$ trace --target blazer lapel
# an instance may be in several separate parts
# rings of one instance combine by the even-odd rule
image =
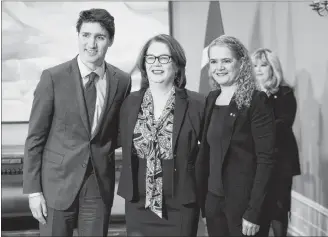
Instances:
[[[90,136],[90,129],[91,129],[88,122],[88,117],[85,102],[83,93],[83,89],[82,80],[77,61],[77,57],[72,60],[72,64],[71,69],[72,69],[71,74],[73,75],[71,75],[75,82],[75,88],[77,92],[77,101],[79,106],[81,118],[86,129],[88,133],[88,136]]]
[[[109,89],[107,85],[107,94],[106,96],[107,106],[104,108],[110,109],[115,97],[118,85],[118,78],[115,76],[116,72],[115,70],[110,64],[106,63],[106,68],[107,68],[106,72],[107,84],[109,87]]]
[[[209,105],[206,108],[205,112],[205,116],[206,120],[205,121],[204,128],[206,129],[203,134],[205,136],[207,136],[207,132],[208,128],[210,122],[213,109],[217,98],[220,95],[221,91],[219,90],[215,90],[217,91],[213,91],[209,93],[207,104]],[[202,140],[206,140],[203,136]]]
[[[221,140],[223,161],[227,151],[230,144],[231,138],[234,128],[234,124],[238,115],[238,109],[236,104],[234,100],[230,100],[232,101],[229,104],[229,108],[228,113],[226,117],[224,126],[223,131],[223,139]],[[206,138],[209,125],[211,118],[212,113],[216,100],[220,94],[221,93],[220,89],[215,91],[211,92],[208,97],[208,105],[205,112],[206,115],[206,119],[204,127],[205,129],[203,134],[202,141],[207,141],[206,140]],[[203,142],[204,146],[206,144]]]
[[[127,119],[125,120],[124,121],[126,125],[126,133],[125,133],[127,137],[127,151],[131,153],[134,128],[136,124],[137,119],[141,106],[142,101],[147,88],[142,88],[132,99],[131,97],[131,102],[130,107],[126,109],[127,113],[125,115]],[[127,157],[131,157],[131,154],[127,154],[130,155]]]
[[[172,146],[172,150],[174,151],[176,146],[176,142],[182,125],[188,105],[187,94],[185,89],[181,89],[175,88],[176,93],[175,104],[174,112],[173,131]]]
[[[98,133],[104,118],[104,117],[112,104],[114,100],[118,84],[118,80],[115,76],[116,73],[113,67],[112,68],[109,64],[105,63],[106,69],[106,94],[103,107],[101,112],[100,117],[94,132],[93,131],[92,138],[94,138],[97,133]]]
[[[223,159],[222,164],[224,161],[224,159],[227,151],[230,144],[231,139],[233,131],[234,131],[234,124],[238,115],[238,109],[236,104],[234,100],[231,100],[230,104],[229,105],[228,114],[226,115],[224,125],[222,137],[223,139],[221,140],[222,148],[222,155]]]

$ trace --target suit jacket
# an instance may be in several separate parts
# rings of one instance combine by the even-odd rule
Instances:
[[[60,210],[65,210],[72,204],[80,188],[85,175],[87,165],[90,157],[93,165],[100,193],[106,205],[112,206],[115,183],[115,155],[114,151],[117,147],[118,125],[119,110],[123,101],[130,91],[131,85],[130,75],[107,63],[106,68],[107,91],[104,105],[101,116],[94,133],[91,136],[84,98],[82,81],[76,58],[75,59],[43,71],[39,82],[34,93],[34,98],[30,117],[28,134],[25,145],[23,193],[43,192],[48,206]]]
[[[272,187],[271,185],[268,200],[270,206],[273,210],[268,212],[274,213],[277,206],[277,204],[285,210],[289,211],[291,207],[291,194],[292,180],[293,176],[301,174],[298,149],[297,143],[292,128],[296,114],[297,106],[295,97],[292,89],[287,86],[280,86],[278,92],[270,96],[270,102],[272,105],[274,110],[276,129],[276,136],[275,151],[274,155],[277,161],[274,170],[272,178]]]
[[[231,100],[229,107],[229,113],[225,120],[224,128],[221,143],[223,160],[221,169],[223,187],[226,200],[226,208],[234,217],[242,217],[253,223],[259,223],[262,205],[267,192],[268,183],[275,162],[273,154],[274,150],[275,132],[274,120],[272,108],[268,104],[268,98],[264,92],[255,91],[252,100],[250,107],[239,110],[234,100]],[[199,193],[200,204],[204,213],[205,200],[208,189],[209,165],[209,146],[207,140],[207,132],[215,102],[221,91],[216,90],[209,93],[206,102],[204,131],[196,166],[197,180],[198,190],[203,189]]]
[[[181,204],[196,203],[196,192],[197,194],[195,179],[195,164],[199,148],[198,143],[200,139],[203,125],[203,118],[205,99],[201,94],[184,89],[180,89],[176,88],[175,104],[173,128],[173,139],[172,143],[174,158],[174,168],[172,171],[173,188],[172,193],[173,197],[178,199]],[[134,200],[138,192],[135,183],[138,182],[138,175],[137,156],[132,156],[131,151],[133,144],[133,134],[138,115],[146,88],[142,88],[141,90],[130,94],[124,102],[120,113],[122,150],[123,160],[123,165],[118,188],[118,195],[124,198],[128,201]]]
[[[286,86],[280,86],[278,92],[270,97],[271,102],[274,110],[276,129],[276,144],[275,155],[277,158],[277,163],[276,167],[282,172],[285,177],[291,177],[295,175],[299,175],[301,173],[300,168],[299,156],[297,143],[293,131],[292,127],[294,122],[297,108],[297,103],[293,91],[290,87]]]

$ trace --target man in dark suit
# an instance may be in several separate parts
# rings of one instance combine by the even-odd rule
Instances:
[[[29,204],[33,215],[40,223],[40,236],[72,236],[74,227],[77,222],[79,235],[86,236],[106,236],[108,231],[109,218],[113,201],[115,182],[115,150],[118,146],[118,117],[121,104],[130,92],[131,86],[131,79],[126,73],[104,61],[107,50],[112,44],[115,32],[114,19],[105,9],[92,9],[81,12],[76,27],[78,33],[79,55],[72,60],[43,71],[39,82],[36,88],[30,118],[28,135],[25,146],[24,169],[24,184],[23,192],[29,195]]]

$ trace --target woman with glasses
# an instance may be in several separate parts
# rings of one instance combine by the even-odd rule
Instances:
[[[296,140],[292,129],[297,109],[297,105],[293,90],[287,83],[284,78],[280,61],[277,55],[268,49],[261,48],[253,52],[252,59],[257,80],[262,90],[266,92],[270,98],[274,110],[276,129],[276,140],[275,155],[277,162],[274,170],[272,182],[268,196],[267,205],[269,205],[267,209],[270,218],[273,231],[275,236],[287,236],[288,222],[288,213],[291,208],[291,193],[293,176],[301,174],[298,149]]]
[[[203,116],[205,97],[199,94],[185,89],[186,81],[185,69],[186,65],[186,59],[184,51],[180,44],[172,36],[161,34],[150,39],[142,49],[137,63],[142,75],[142,85],[140,90],[130,94],[124,102],[121,108],[120,119],[120,138],[123,155],[123,165],[117,194],[125,198],[127,236],[133,235],[142,236],[196,236],[199,216],[199,208],[197,204],[195,176],[195,162],[198,152],[198,147],[203,121]]]

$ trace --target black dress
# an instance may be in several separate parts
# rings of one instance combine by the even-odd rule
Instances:
[[[214,236],[218,235],[222,236],[229,235],[226,221],[225,198],[224,189],[222,179],[222,167],[223,163],[222,138],[224,127],[224,121],[229,109],[229,106],[214,105],[214,106],[207,133],[207,139],[209,147],[209,154],[210,158],[209,163],[210,170],[208,180],[208,191],[206,201],[206,217],[208,232],[209,236]]]
[[[222,179],[222,164],[223,160],[222,149],[222,136],[225,116],[227,115],[229,107],[227,106],[223,106],[215,105],[213,111],[207,135],[207,139],[210,149],[210,171],[208,185],[208,191],[217,196],[224,196],[223,184]]]

